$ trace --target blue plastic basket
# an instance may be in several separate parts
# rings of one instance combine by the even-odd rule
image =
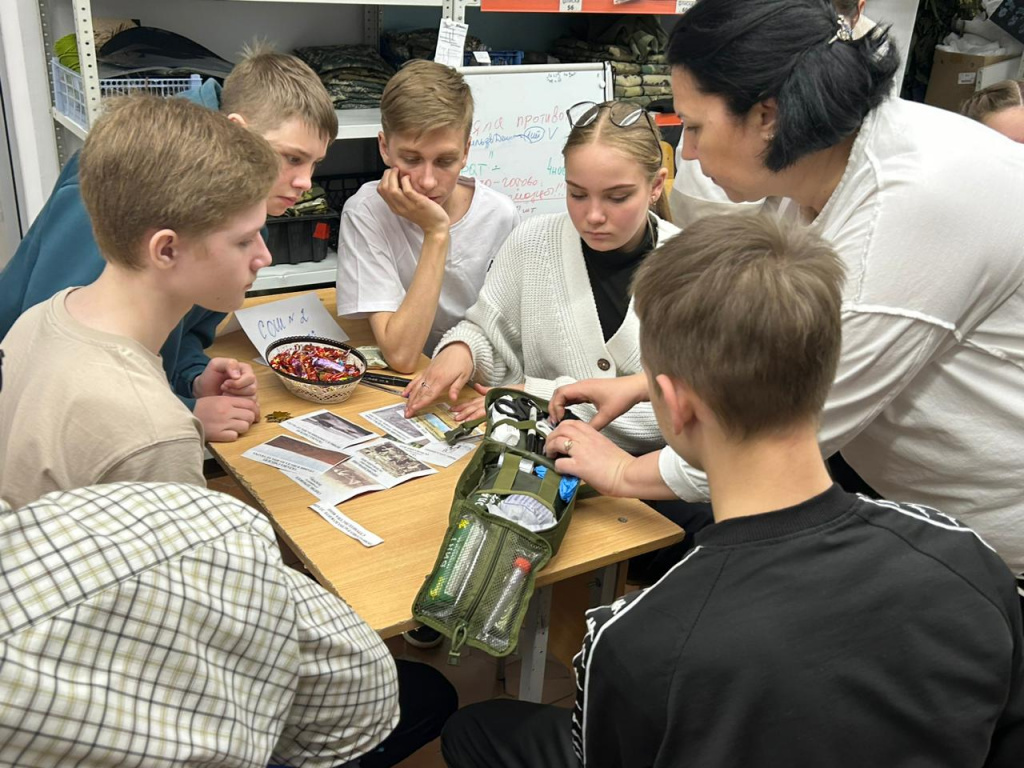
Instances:
[[[54,105],[56,109],[84,130],[88,130],[88,121],[84,88],[81,74],[64,66],[54,57],[51,61],[51,68],[54,91]],[[194,74],[187,78],[112,78],[99,81],[101,98],[118,95],[127,95],[139,92],[146,92],[161,96],[170,96],[199,89],[203,83],[199,74]]]
[[[491,63],[491,65],[518,65],[522,64],[525,52],[517,50],[507,50],[505,51],[488,51]],[[476,64],[475,58],[472,52],[468,51],[464,53],[464,66],[468,66]]]

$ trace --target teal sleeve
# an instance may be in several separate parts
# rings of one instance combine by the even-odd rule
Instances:
[[[12,325],[23,312],[68,287],[91,284],[104,269],[104,262],[96,245],[90,221],[80,194],[77,175],[78,159],[77,153],[64,167],[48,200],[38,215],[7,266],[0,275],[0,338],[6,335]]]
[[[201,373],[210,361],[204,350],[214,341],[217,326],[226,315],[195,306],[185,316],[169,337],[161,351],[165,370],[174,393],[191,409],[195,409],[192,395],[192,382]]]

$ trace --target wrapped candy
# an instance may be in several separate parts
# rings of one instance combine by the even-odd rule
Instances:
[[[310,382],[339,383],[358,376],[361,372],[360,367],[348,361],[349,355],[348,350],[314,344],[305,344],[275,354],[268,363],[275,370]]]

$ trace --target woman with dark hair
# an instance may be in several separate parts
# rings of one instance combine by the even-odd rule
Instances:
[[[705,216],[742,210],[753,212],[759,209],[764,200],[737,204],[730,201],[723,191],[702,173],[698,161],[684,159],[682,153],[684,142],[679,140],[676,151],[675,170],[668,199],[673,223],[682,228]],[[837,13],[844,16],[849,22],[855,39],[867,34],[876,24],[863,13],[866,0],[832,0]]]
[[[683,157],[695,160],[735,203],[765,198],[778,215],[801,219],[827,239],[845,262],[842,359],[821,421],[820,440],[825,456],[839,450],[856,472],[884,498],[924,503],[963,520],[992,545],[1017,575],[1024,571],[1024,351],[1024,218],[1019,209],[1024,186],[1024,150],[979,124],[945,111],[891,96],[898,56],[883,25],[858,40],[828,0],[701,0],[676,24],[669,45],[675,107],[684,124]],[[559,427],[575,446],[560,470],[579,475],[608,495],[625,494],[609,482],[622,474],[609,468],[629,459],[584,424]],[[649,483],[644,498],[676,496],[692,502],[706,499],[706,477],[667,449],[658,458],[641,456],[635,468]],[[601,379],[564,386],[553,398],[554,410],[567,403],[593,402],[599,409],[590,426],[600,429],[625,408],[647,396],[644,377],[632,377],[611,388]],[[553,434],[547,446],[563,445]]]

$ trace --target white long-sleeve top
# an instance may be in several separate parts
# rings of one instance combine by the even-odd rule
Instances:
[[[1024,148],[980,124],[932,107],[891,98],[869,115],[861,128],[839,186],[811,225],[833,244],[848,269],[842,308],[843,347],[837,377],[825,406],[820,438],[825,456],[841,449],[845,459],[868,483],[888,499],[926,503],[969,524],[995,548],[1017,574],[1024,570],[1024,279]],[[706,477],[666,448],[660,459],[662,477],[678,496],[690,500],[706,498]],[[793,215],[796,205],[785,200],[780,215]]]
[[[631,305],[620,328],[605,342],[580,243],[580,237],[567,213],[531,217],[513,231],[493,262],[477,301],[467,312],[465,319],[444,335],[434,354],[453,342],[466,342],[473,356],[475,381],[490,386],[525,383],[527,392],[548,399],[557,387],[588,378],[611,378],[640,372],[639,323]],[[665,445],[649,403],[642,403],[626,413],[603,431],[616,443],[631,453],[649,452]],[[655,218],[659,245],[680,231],[667,221]],[[573,407],[578,416],[589,421],[596,412],[591,405]]]

